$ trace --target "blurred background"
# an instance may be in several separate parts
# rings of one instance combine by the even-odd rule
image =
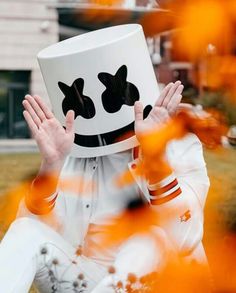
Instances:
[[[37,94],[47,99],[47,95],[37,61],[36,56],[40,50],[58,41],[100,28],[125,23],[141,23],[144,28],[151,57],[156,75],[160,86],[180,78],[185,87],[184,100],[197,104],[202,104],[206,107],[215,107],[221,110],[226,116],[228,124],[232,125],[236,123],[235,106],[229,105],[228,96],[232,96],[236,72],[235,64],[236,42],[235,16],[232,12],[235,7],[228,7],[226,3],[234,6],[233,1],[224,1],[224,3],[216,1],[179,1],[161,0],[157,2],[153,0],[100,0],[93,2],[73,0],[64,1],[48,0],[0,0],[0,137],[1,145],[11,146],[11,139],[30,139],[30,134],[23,118],[21,102],[26,93]],[[33,143],[29,141],[18,141],[18,144]],[[182,28],[188,26],[187,30]]]
[[[47,99],[47,95],[36,57],[37,53],[42,49],[56,42],[99,28],[126,23],[141,23],[144,28],[151,57],[156,75],[160,86],[176,80],[180,79],[185,86],[184,99],[192,103],[202,104],[206,107],[212,106],[218,108],[226,114],[229,124],[236,124],[235,107],[228,106],[225,95],[230,94],[229,82],[234,83],[236,72],[235,64],[236,42],[235,15],[227,15],[226,2],[234,2],[230,1],[219,2],[215,1],[213,7],[206,1],[194,8],[195,1],[178,1],[162,0],[157,2],[153,0],[100,0],[93,2],[84,1],[28,0],[0,0],[0,140],[17,139],[30,139],[30,134],[22,115],[21,101],[26,93],[37,94]],[[228,7],[228,10],[235,9],[235,7]],[[189,26],[185,31],[183,26]],[[222,88],[225,84],[228,88]]]
[[[36,58],[38,52],[42,49],[59,41],[97,29],[114,25],[128,23],[139,23],[143,26],[156,77],[161,88],[167,83],[180,79],[184,85],[183,101],[202,107],[204,110],[217,111],[218,119],[228,126],[229,131],[222,138],[222,146],[215,151],[205,149],[204,154],[206,159],[211,182],[211,187],[205,211],[205,243],[209,259],[219,284],[219,288],[224,287],[225,292],[236,292],[236,284],[225,285],[226,281],[214,261],[217,257],[221,263],[225,261],[225,255],[216,255],[212,245],[223,239],[227,248],[233,244],[229,240],[236,230],[236,178],[235,173],[236,157],[235,153],[236,139],[236,64],[236,1],[186,0],[95,0],[87,1],[69,0],[65,1],[55,0],[0,0],[0,171],[0,240],[15,215],[18,202],[16,194],[19,187],[22,182],[36,173],[40,163],[40,159],[35,142],[32,138],[22,114],[22,101],[26,93],[41,95],[50,105],[45,87]],[[236,274],[228,260],[224,263],[230,281]]]

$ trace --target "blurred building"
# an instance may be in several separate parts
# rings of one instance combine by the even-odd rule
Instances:
[[[0,3],[0,138],[26,138],[30,136],[22,114],[23,109],[22,102],[25,94],[30,92],[45,96],[46,91],[36,58],[37,53],[43,48],[58,41],[59,33],[58,16],[56,10],[48,7],[48,3],[55,0],[1,0]]]

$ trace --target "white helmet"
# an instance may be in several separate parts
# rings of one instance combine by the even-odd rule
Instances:
[[[71,38],[53,45],[41,51],[38,55],[38,59],[55,115],[64,126],[66,112],[71,109],[75,111],[75,139],[71,155],[78,157],[93,157],[106,155],[126,150],[137,146],[138,142],[134,134],[134,103],[138,100],[142,101],[147,115],[159,94],[158,86],[146,42],[141,25],[135,24],[129,24],[110,27],[94,31]]]

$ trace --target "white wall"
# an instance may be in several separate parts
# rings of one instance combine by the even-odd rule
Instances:
[[[47,6],[50,2],[54,2],[56,0],[0,0],[0,70],[32,70],[30,88],[32,94],[39,94],[47,99],[46,91],[39,68],[36,57],[37,53],[43,48],[58,41],[59,29],[56,10]]]

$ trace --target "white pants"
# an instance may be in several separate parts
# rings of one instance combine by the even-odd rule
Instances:
[[[128,273],[133,273],[137,276],[141,276],[149,273],[158,267],[161,268],[167,259],[168,249],[167,241],[164,234],[161,230],[157,233],[160,241],[156,242],[152,237],[146,236],[135,235],[128,240],[121,248],[115,260],[114,265],[117,272],[113,275],[109,275],[106,267],[99,264],[83,256],[77,256],[75,253],[75,248],[65,241],[63,237],[44,223],[34,219],[24,217],[18,219],[13,222],[0,245],[0,292],[9,293],[24,293],[28,292],[33,281],[40,292],[47,293],[60,292],[64,293],[69,292],[80,292],[109,293],[114,291],[111,287],[111,282],[119,280],[125,280]]]

